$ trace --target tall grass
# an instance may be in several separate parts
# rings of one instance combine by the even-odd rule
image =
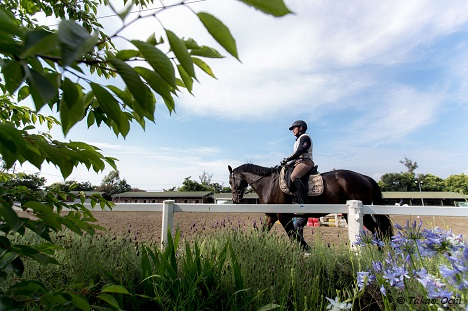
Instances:
[[[467,278],[466,265],[451,269],[455,257],[462,263],[466,255],[468,263],[468,252],[463,241],[459,239],[443,241],[430,234],[434,239],[432,244],[422,244],[421,230],[411,226],[402,229],[392,240],[385,243],[368,234],[361,235],[359,252],[352,251],[345,246],[333,246],[319,242],[311,246],[310,253],[305,255],[297,243],[288,240],[285,236],[256,230],[224,225],[215,232],[207,233],[202,230],[189,241],[182,241],[178,231],[162,251],[158,244],[140,244],[131,231],[125,236],[117,236],[107,233],[79,237],[71,234],[54,235],[55,242],[63,248],[54,255],[61,264],[44,266],[27,260],[24,279],[33,279],[43,284],[52,292],[65,289],[87,300],[95,310],[274,310],[324,310],[328,308],[335,310],[379,310],[430,310],[445,307],[440,301],[440,295],[450,295],[460,298],[460,303],[445,304],[451,308],[463,308],[467,298],[465,284]],[[44,305],[39,298],[24,300],[24,310],[73,310],[77,308],[62,302]],[[425,304],[410,297],[429,298],[438,297],[438,303]],[[11,275],[7,280],[0,282],[0,288],[5,289],[15,276]],[[440,286],[442,278],[447,286],[443,288],[432,288],[433,283]],[[399,304],[396,298],[403,298],[405,303]],[[32,235],[23,239],[33,239]]]

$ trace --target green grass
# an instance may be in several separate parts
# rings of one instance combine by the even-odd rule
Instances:
[[[415,280],[406,281],[406,292],[402,293],[390,287],[386,296],[382,295],[378,286],[370,285],[360,292],[357,286],[356,275],[358,271],[363,271],[377,261],[383,262],[391,249],[386,246],[380,252],[375,246],[362,247],[359,252],[350,251],[346,246],[332,246],[319,242],[311,245],[310,254],[306,256],[297,243],[290,241],[283,235],[255,230],[240,230],[234,227],[227,227],[212,233],[199,233],[188,241],[182,241],[177,232],[162,251],[159,244],[140,244],[130,232],[127,236],[118,236],[108,233],[81,236],[61,233],[54,236],[54,242],[64,248],[53,255],[61,265],[42,265],[27,259],[23,280],[34,280],[44,285],[48,290],[47,294],[38,295],[32,299],[11,291],[15,297],[23,302],[23,310],[77,310],[82,304],[70,302],[70,297],[59,293],[67,293],[86,300],[94,310],[245,310],[325,310],[329,304],[326,297],[350,303],[355,310],[392,309],[399,306],[386,298],[416,294],[424,297],[424,288]],[[436,273],[440,264],[446,260],[435,257],[424,260],[424,265],[430,273]],[[5,280],[0,281],[0,289],[8,294],[7,287],[20,280],[12,274]],[[22,243],[32,242],[33,236],[25,235]]]

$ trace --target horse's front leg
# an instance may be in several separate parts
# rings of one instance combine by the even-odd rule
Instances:
[[[308,250],[309,248],[308,244],[307,244],[302,235],[299,231],[294,224],[293,220],[295,216],[294,214],[278,214],[278,219],[282,225],[289,237],[289,238],[297,240],[301,245],[301,246],[304,250]]]
[[[275,214],[265,214],[265,221],[262,225],[262,231],[264,231],[269,232],[275,223],[278,219],[277,215]]]

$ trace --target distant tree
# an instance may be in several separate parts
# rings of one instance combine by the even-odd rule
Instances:
[[[1,196],[11,201],[15,201],[23,203],[34,200],[38,195],[39,197],[43,196],[44,188],[46,182],[45,178],[40,176],[39,173],[30,174],[22,173],[10,174],[6,174],[2,173],[2,178],[0,182],[0,192]]]
[[[133,187],[128,191],[135,192],[146,192],[146,190],[138,188],[133,188]]]
[[[70,180],[63,183],[57,182],[50,185],[45,188],[48,189],[58,189],[58,190],[67,192],[70,191],[92,191],[96,188],[89,181],[83,182],[78,182],[71,180],[70,182]]]
[[[199,176],[200,181],[202,185],[208,186],[211,185],[212,178],[214,174],[204,171],[202,175]]]
[[[415,183],[414,174],[406,172],[404,173],[387,173],[382,175],[381,179],[378,183],[382,191],[414,191],[418,189],[418,187]]]
[[[221,193],[231,193],[232,191],[233,190],[229,187],[223,187],[221,191]]]
[[[387,173],[382,175],[381,179],[378,183],[382,191],[415,191],[419,190],[419,184],[415,183],[416,179],[414,171],[418,166],[416,162],[406,158],[403,160],[398,161],[403,164],[407,168],[407,172],[395,173]]]
[[[401,163],[407,168],[407,172],[410,173],[414,174],[414,172],[417,168],[418,166],[416,161],[413,162],[413,161],[405,157],[405,158],[406,159],[398,161]]]
[[[10,188],[18,186],[22,186],[26,187],[31,190],[35,191],[44,189],[45,184],[47,180],[38,173],[29,174],[20,172],[21,173],[11,174],[11,179],[6,182],[1,183],[1,186],[5,188]]]
[[[132,189],[125,179],[120,179],[120,174],[118,170],[113,170],[106,175],[103,179],[100,186],[96,187],[96,190],[104,192],[103,197],[111,201],[113,195],[129,191]]]
[[[468,176],[463,173],[462,174],[454,175],[449,176],[444,182],[444,190],[446,191],[450,191],[459,193],[468,194]]]
[[[178,189],[179,192],[202,191],[209,191],[210,189],[205,185],[199,182],[195,181],[191,179],[191,176],[187,177],[186,177],[183,182],[183,186]]]
[[[443,191],[444,187],[444,180],[441,178],[437,176],[430,174],[420,174],[419,176],[418,174],[418,179],[421,183],[421,187],[422,191]]]
[[[225,189],[221,184],[212,182],[213,174],[208,172],[204,171],[202,175],[199,176],[200,182],[195,181],[191,179],[191,176],[184,178],[183,186],[178,189],[178,191],[210,191],[214,193],[222,193],[231,192],[230,188]]]

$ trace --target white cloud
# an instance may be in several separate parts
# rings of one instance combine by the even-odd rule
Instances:
[[[195,96],[182,95],[178,106],[185,111],[201,115],[220,115],[236,118],[262,116],[269,117],[292,110],[307,108],[312,114],[335,107],[348,108],[349,98],[356,94],[371,91],[377,86],[387,94],[393,91],[393,82],[388,87],[384,77],[376,77],[374,71],[392,71],[397,64],[411,63],[423,54],[439,36],[449,34],[460,29],[468,19],[468,3],[460,2],[450,5],[432,1],[388,2],[316,2],[290,1],[290,7],[298,14],[278,19],[263,16],[259,17],[257,13],[242,9],[243,19],[226,18],[233,31],[241,34],[239,41],[242,64],[232,59],[210,63],[220,80],[210,80],[200,76],[201,85],[196,84],[194,90]],[[420,97],[432,97],[431,91],[426,96],[420,91]]]
[[[360,138],[357,139],[363,143],[376,142],[383,142],[387,143],[401,140],[407,134],[417,129],[430,123],[436,117],[436,113],[444,98],[443,94],[433,93],[425,93],[403,86],[391,88],[381,95],[383,98],[377,107],[373,107],[373,102],[368,103],[368,113],[363,114],[361,118],[349,125],[353,128],[353,135]]]

